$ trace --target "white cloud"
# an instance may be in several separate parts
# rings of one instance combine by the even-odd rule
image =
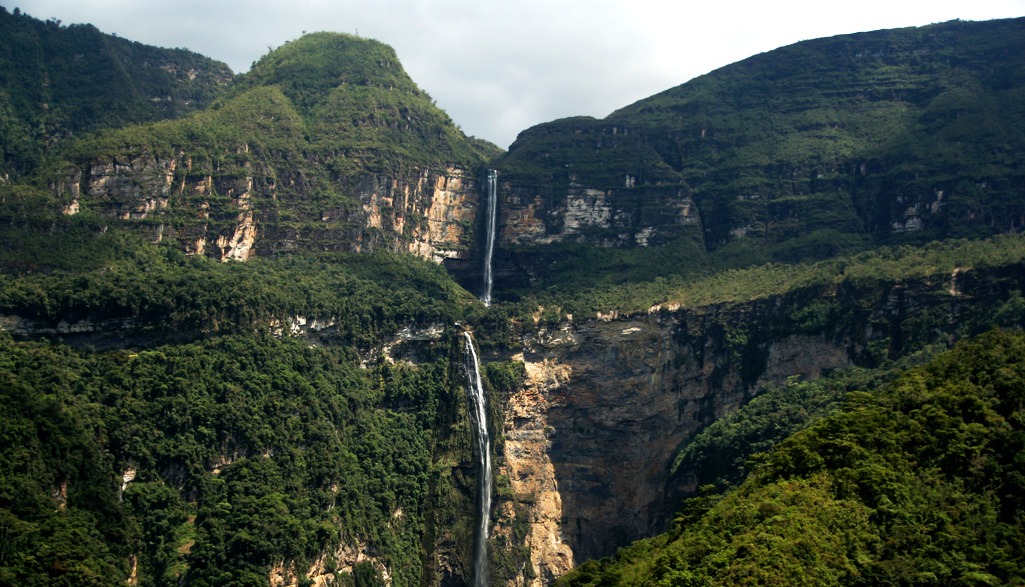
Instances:
[[[58,18],[65,24],[89,22],[106,32],[153,45],[188,48],[228,63],[236,71],[244,71],[269,50],[308,31],[330,30],[375,38],[394,47],[408,72],[466,132],[507,147],[521,130],[542,122],[570,115],[604,116],[620,107],[747,56],[806,39],[875,29],[922,25],[954,19],[977,20],[1025,15],[1025,0],[934,0],[928,3],[870,0],[840,5],[810,0],[779,0],[775,2],[626,0],[509,0],[491,3],[456,0],[259,0],[177,0],[0,0],[10,11],[15,7],[39,19]]]

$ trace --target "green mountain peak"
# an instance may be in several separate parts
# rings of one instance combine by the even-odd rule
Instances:
[[[250,71],[242,77],[236,88],[243,90],[256,86],[277,85],[305,114],[309,114],[333,92],[347,86],[370,87],[420,96],[424,94],[404,71],[393,49],[384,43],[343,33],[318,32],[305,35],[270,52],[255,63]]]

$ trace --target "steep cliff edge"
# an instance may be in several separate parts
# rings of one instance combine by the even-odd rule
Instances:
[[[558,584],[568,587],[676,585],[685,584],[846,585],[987,583],[1006,586],[1021,583],[1025,575],[1018,536],[1022,534],[1020,465],[1025,449],[1021,441],[1025,383],[1025,338],[1020,331],[993,331],[961,343],[914,368],[899,369],[888,381],[878,381],[850,394],[834,411],[759,456],[757,468],[732,492],[688,501],[671,530],[618,551],[616,556],[587,563]]]
[[[67,181],[56,188],[67,215],[79,213],[83,207],[139,230],[156,243],[168,238],[178,241],[185,252],[229,261],[290,252],[336,251],[357,252],[382,249],[408,253],[440,263],[445,259],[467,257],[471,248],[479,197],[475,173],[459,167],[414,168],[392,174],[384,172],[339,180],[329,193],[318,193],[306,183],[311,179],[300,171],[259,160],[263,150],[243,142],[237,154],[243,162],[237,172],[217,173],[198,168],[189,151],[182,149],[170,157],[159,157],[149,152],[107,162],[95,161],[66,169]]]
[[[498,287],[559,284],[559,272],[574,261],[542,253],[568,241],[593,247],[662,248],[636,261],[610,252],[603,276],[678,254],[681,247],[694,248],[693,254],[735,265],[818,259],[884,244],[910,243],[1020,231],[1025,224],[1023,169],[1018,156],[1025,133],[1025,19],[982,22],[951,22],[916,28],[870,32],[801,42],[743,60],[616,111],[602,120],[580,117],[557,120],[524,131],[495,165],[503,179],[499,251],[508,260]]]
[[[1001,322],[1020,326],[1024,316],[993,311],[1021,295],[1025,282],[1018,264],[976,271],[959,271],[898,283],[877,280],[803,289],[751,301],[690,308],[653,308],[649,313],[593,319],[568,318],[558,324],[540,324],[525,338],[522,356],[528,376],[523,388],[510,395],[505,418],[504,470],[512,488],[499,527],[527,524],[524,543],[530,553],[531,572],[521,572],[517,581],[546,585],[575,564],[612,554],[618,547],[665,530],[682,498],[695,492],[691,474],[671,471],[677,454],[696,433],[725,414],[734,411],[768,385],[816,377],[825,372],[851,365],[872,366],[935,344],[943,345]]]
[[[473,466],[449,331],[459,322],[490,338],[490,360],[523,362],[524,384],[505,395],[496,501],[492,563],[515,584],[547,585],[575,565],[665,528],[680,498],[695,491],[699,476],[673,468],[681,451],[701,430],[775,384],[853,365],[872,366],[997,325],[1025,325],[1023,253],[994,264],[989,242],[970,242],[882,270],[856,257],[836,261],[837,279],[808,279],[817,269],[801,264],[713,274],[696,302],[671,295],[689,281],[685,257],[733,252],[741,264],[820,257],[877,243],[1021,230],[1021,20],[983,26],[961,23],[816,41],[749,60],[600,120],[573,118],[529,129],[497,165],[502,186],[500,278],[536,284],[554,264],[577,264],[576,250],[609,257],[593,275],[629,285],[620,291],[586,291],[568,278],[540,296],[550,309],[513,322],[502,306],[486,310],[440,268],[407,255],[468,267],[479,239],[477,172],[497,152],[461,133],[406,76],[389,47],[350,35],[313,34],[272,52],[209,108],[182,119],[81,137],[32,182],[1,184],[0,233],[32,236],[64,259],[48,266],[16,237],[0,239],[11,278],[0,283],[0,337],[8,405],[18,409],[0,449],[10,471],[48,471],[2,491],[19,501],[11,542],[35,573],[60,573],[94,551],[107,562],[106,579],[206,583],[326,581],[335,571],[407,585],[460,585],[470,574]],[[79,527],[93,531],[90,547],[36,561],[33,553],[80,538]],[[27,521],[74,514],[54,541]],[[617,262],[633,254],[646,279],[619,276]],[[110,531],[90,525],[96,507],[107,508]],[[65,435],[84,457],[66,463]],[[370,255],[285,255],[325,251],[378,252]],[[873,261],[908,253],[885,249]]]
[[[574,117],[547,123],[522,132],[507,154],[496,161],[501,181],[501,242],[507,246],[546,245],[566,241],[609,247],[661,245],[683,234],[701,241],[700,218],[691,198],[690,190],[679,173],[669,167],[643,137],[626,126],[610,124],[587,117]]]
[[[289,252],[392,250],[438,261],[472,256],[479,205],[478,172],[492,152],[490,145],[466,137],[406,75],[390,46],[348,35],[317,33],[291,42],[264,57],[228,91],[228,96],[201,113],[179,121],[129,128],[79,141],[66,155],[69,162],[49,181],[65,215],[88,212],[137,229],[154,241],[173,239],[186,252],[230,261]]]

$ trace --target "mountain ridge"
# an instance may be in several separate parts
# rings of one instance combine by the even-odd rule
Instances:
[[[366,251],[384,249],[408,252],[437,261],[467,257],[473,249],[478,194],[476,174],[494,147],[467,137],[407,76],[389,46],[349,35],[321,33],[300,38],[268,54],[206,109],[176,120],[113,129],[74,140],[39,174],[54,198],[53,208],[66,216],[84,215],[121,223],[155,241],[174,239],[185,252],[230,260],[318,250]]]
[[[618,110],[604,119],[567,118],[529,128],[494,164],[505,177],[504,247],[510,264],[529,266],[507,270],[506,285],[525,280],[543,287],[559,277],[543,275],[554,263],[543,255],[546,246],[563,243],[625,248],[693,242],[712,256],[747,258],[751,263],[813,260],[884,244],[921,243],[943,238],[1013,231],[1021,229],[1022,168],[1014,153],[1022,148],[1025,65],[1022,60],[1025,19],[978,22],[952,22],[923,27],[847,35],[802,42],[742,60]],[[686,216],[665,206],[665,198],[688,203]],[[568,229],[561,219],[574,213],[581,219]]]
[[[232,80],[234,75],[225,64],[183,49],[162,49],[104,34],[91,25],[62,26],[57,20],[41,21],[16,10],[12,13],[0,6],[0,29],[6,41],[0,51],[0,148],[3,157],[0,175],[21,175],[31,172],[44,158],[44,151],[53,148],[69,136],[126,124],[173,118],[208,106]]]

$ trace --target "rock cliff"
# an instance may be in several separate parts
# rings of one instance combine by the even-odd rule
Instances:
[[[230,261],[291,252],[392,250],[439,261],[472,257],[480,204],[478,173],[498,148],[465,136],[403,70],[393,50],[382,43],[349,35],[318,33],[293,41],[265,56],[227,90],[224,97],[206,110],[175,121],[119,129],[108,134],[84,137],[64,153],[65,164],[45,179],[64,214],[92,213],[137,229],[154,241],[172,239],[186,252]]]
[[[568,241],[603,247],[661,246],[681,235],[698,244],[701,251],[743,256],[758,262],[816,259],[882,244],[927,242],[937,239],[1020,231],[1025,224],[1021,161],[1010,154],[1021,149],[1022,126],[1021,110],[1025,19],[974,23],[957,21],[924,27],[855,34],[803,42],[746,59],[616,111],[603,120],[581,117],[552,121],[524,131],[495,164],[503,181],[500,248],[512,263],[531,249]],[[528,263],[504,283],[534,279]]]
[[[609,125],[584,116],[552,122],[523,132],[510,148],[510,152],[497,161],[501,183],[500,243],[508,247],[544,245],[566,241],[608,247],[650,246],[663,244],[684,234],[700,240],[701,222],[688,187],[679,175],[667,166],[653,149],[627,127]]]
[[[498,161],[500,196],[500,276],[533,271],[522,250],[551,247],[553,262],[569,262],[558,246],[676,250],[689,246],[703,253],[735,247],[745,263],[804,260],[883,242],[1019,231],[1025,224],[1021,159],[1021,20],[981,28],[955,23],[913,31],[876,33],[809,43],[754,58],[624,109],[605,120],[575,117],[528,129]],[[547,585],[577,564],[664,529],[681,498],[695,490],[695,475],[670,470],[678,453],[701,429],[745,403],[768,385],[853,365],[869,366],[972,333],[1025,285],[1020,264],[1002,270],[963,268],[949,275],[905,281],[865,280],[704,307],[657,306],[638,314],[538,318],[520,332],[519,344],[494,356],[523,362],[526,378],[504,401],[493,556],[509,562],[514,584]],[[78,141],[44,183],[61,213],[128,227],[194,255],[235,262],[296,252],[387,250],[412,254],[471,273],[481,233],[477,174],[495,154],[467,138],[406,76],[389,47],[346,35],[315,34],[270,53],[210,108],[185,119],[122,129]],[[438,434],[421,502],[431,504],[421,537],[425,585],[458,584],[469,575],[470,460],[459,396],[450,392],[429,427]],[[56,302],[37,304],[48,283],[17,293],[52,320],[16,315],[0,316],[0,327],[20,338],[53,337],[88,348],[144,346],[185,334],[168,326],[174,295],[147,313],[119,298],[109,314],[94,314],[131,286],[87,297],[75,313]],[[310,345],[351,344],[353,328],[377,325],[406,292],[362,313],[340,333],[341,318],[316,314],[323,302],[302,310],[257,298],[252,313],[221,312],[223,327],[305,338]],[[424,318],[425,299],[388,336],[377,333],[360,366],[445,360],[444,342],[454,319],[488,322],[475,308]],[[357,543],[348,543],[300,565],[285,560],[268,571],[273,582],[325,581],[330,569],[377,561]],[[346,304],[392,287],[394,278],[379,289],[323,290]],[[220,333],[205,314],[189,324],[197,337]],[[653,262],[647,270],[670,276],[676,270]],[[989,63],[1002,52],[1009,66],[995,70]],[[411,409],[398,396],[395,411]]]
[[[255,160],[223,173],[196,168],[188,151],[180,150],[170,158],[147,153],[105,161],[91,161],[64,169],[65,181],[55,186],[58,197],[65,201],[65,214],[76,214],[85,207],[115,221],[119,221],[146,233],[153,242],[174,238],[187,253],[243,262],[255,255],[270,256],[286,252],[390,250],[409,253],[441,263],[444,259],[467,257],[473,246],[474,227],[480,199],[475,173],[460,167],[416,167],[392,173],[369,174],[343,180],[336,189],[346,194],[345,201],[325,202],[309,184],[319,181],[317,176]],[[239,153],[250,153],[249,145],[242,145]]]
[[[992,272],[966,272],[908,283],[849,284],[825,290],[803,291],[749,302],[696,308],[654,308],[645,314],[584,319],[568,317],[559,324],[539,324],[524,337],[522,353],[514,357],[525,362],[527,377],[523,386],[508,397],[504,420],[504,469],[510,485],[509,497],[498,506],[499,529],[525,524],[523,544],[529,552],[531,569],[520,572],[515,584],[547,585],[575,564],[614,553],[616,548],[665,529],[681,499],[697,490],[687,471],[672,476],[674,457],[694,434],[723,415],[737,409],[767,385],[781,383],[793,377],[812,379],[827,371],[855,364],[867,366],[916,351],[932,343],[946,344],[990,322],[990,308],[999,307],[1009,291],[1020,291],[1024,280],[1014,268]],[[829,320],[809,322],[794,319],[796,310],[823,303],[831,308]]]

